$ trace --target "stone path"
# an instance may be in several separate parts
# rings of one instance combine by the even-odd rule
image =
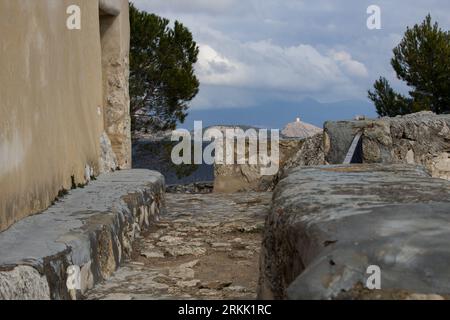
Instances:
[[[259,270],[259,255],[264,221],[270,207],[271,193],[240,193],[236,194],[166,194],[166,213],[153,229],[136,242],[131,261],[126,263],[107,281],[97,286],[87,295],[87,299],[255,299]]]

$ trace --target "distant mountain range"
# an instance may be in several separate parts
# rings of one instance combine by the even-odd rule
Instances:
[[[287,123],[294,122],[297,117],[300,117],[302,121],[313,124],[319,127],[323,127],[324,122],[330,120],[345,120],[352,119],[357,115],[364,115],[368,118],[376,118],[377,116],[375,108],[369,101],[358,101],[354,100],[329,103],[321,103],[312,99],[306,99],[300,102],[291,102],[269,101],[256,107],[240,108],[221,108],[194,110],[190,110],[189,114],[184,124],[180,125],[179,127],[193,130],[194,121],[203,120],[203,127],[218,125],[237,125],[241,126],[245,125],[266,128],[284,128]]]

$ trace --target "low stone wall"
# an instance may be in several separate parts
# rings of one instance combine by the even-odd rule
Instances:
[[[332,164],[338,164],[342,163],[354,137],[358,132],[362,132],[362,163],[394,163],[417,164],[425,166],[429,173],[434,177],[450,179],[450,115],[436,115],[430,112],[422,112],[401,117],[389,118],[383,118],[376,120],[325,122],[325,147],[326,161]]]
[[[70,191],[70,193],[41,214],[24,219],[0,234],[0,299],[75,299],[80,297],[100,281],[108,278],[119,266],[121,262],[130,257],[133,240],[144,230],[148,229],[159,216],[163,206],[164,194],[164,179],[158,172],[145,170],[130,170],[103,175],[85,187]],[[71,266],[80,267],[80,285],[79,290],[68,288],[68,271]]]
[[[422,167],[403,165],[362,164],[310,167],[297,167],[281,180],[275,189],[271,211],[266,221],[260,266],[259,299],[338,299],[345,294],[348,299],[358,295],[359,288],[364,287],[369,276],[366,271],[371,264],[381,267],[381,291],[377,291],[377,295],[382,296],[384,292],[397,292],[450,295],[450,271],[447,266],[450,256],[450,183],[444,180],[431,178]]]

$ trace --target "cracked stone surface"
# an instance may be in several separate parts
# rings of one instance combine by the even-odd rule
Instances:
[[[437,115],[431,112],[420,112],[393,118],[382,118],[374,120],[352,121],[333,121],[325,123],[324,146],[325,157],[327,162],[333,164],[338,164],[342,163],[356,133],[362,133],[362,155],[363,163],[408,164],[423,165],[430,175],[438,178],[450,180],[450,115]]]
[[[431,178],[422,167],[406,165],[361,164],[294,168],[275,188],[271,212],[267,218],[261,254],[261,276],[258,297],[265,299],[315,299],[319,300],[336,299],[382,299],[386,298],[435,299],[438,295],[445,299],[450,293],[450,272],[447,266],[450,256],[449,246],[450,238],[450,183],[444,180]],[[381,293],[363,289],[369,279],[368,267],[374,265],[380,267]]]
[[[89,292],[86,299],[123,299],[255,299],[258,276],[260,246],[265,219],[270,207],[271,193],[249,193],[234,194],[166,194],[166,212],[158,223],[140,239],[136,241],[131,260],[125,263],[112,277]]]

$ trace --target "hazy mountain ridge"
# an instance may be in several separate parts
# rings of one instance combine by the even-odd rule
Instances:
[[[317,126],[322,128],[324,122],[330,120],[344,120],[352,119],[357,115],[364,115],[369,118],[376,118],[377,116],[374,106],[369,101],[357,101],[357,100],[328,103],[321,103],[312,99],[306,99],[300,102],[291,102],[269,101],[256,107],[240,108],[220,108],[196,110],[190,110],[185,122],[180,127],[191,129],[193,128],[194,121],[203,121],[203,127],[207,127],[217,125],[245,125],[257,127],[283,129],[286,124],[294,121],[298,116],[303,121]]]

